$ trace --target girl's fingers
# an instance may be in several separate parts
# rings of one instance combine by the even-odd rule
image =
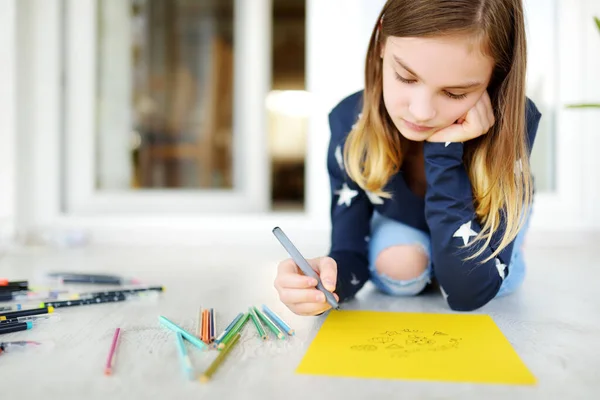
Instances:
[[[285,305],[299,304],[301,303],[318,304],[322,305],[327,302],[324,293],[316,289],[295,289],[285,288],[279,292],[280,299]]]
[[[314,288],[317,284],[317,281],[313,278],[298,274],[299,273],[287,273],[283,274],[278,274],[275,280],[275,287],[277,290],[281,290],[289,288],[298,289]]]
[[[299,315],[307,316],[311,316],[318,315],[330,309],[332,307],[327,303],[303,303],[301,304],[297,304],[290,307],[290,310]]]

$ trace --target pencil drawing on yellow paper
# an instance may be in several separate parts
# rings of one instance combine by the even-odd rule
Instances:
[[[439,314],[357,311],[332,311],[327,317],[297,369],[297,373],[305,374],[365,378],[400,379],[507,384],[535,384],[535,379],[490,316],[473,314]]]

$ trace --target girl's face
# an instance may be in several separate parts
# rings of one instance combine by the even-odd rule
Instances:
[[[383,98],[388,113],[397,128],[405,138],[415,141],[424,141],[437,131],[450,125],[466,115],[467,111],[474,105],[487,88],[493,69],[493,60],[483,55],[466,37],[450,37],[422,38],[388,37],[381,51],[383,74]]]

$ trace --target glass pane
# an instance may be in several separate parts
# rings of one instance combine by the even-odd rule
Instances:
[[[299,210],[303,209],[305,182],[304,178],[309,96],[305,89],[305,19],[306,9],[305,0],[273,0],[272,53],[272,85],[266,101],[268,121],[268,131],[271,166],[272,198],[273,208],[278,210],[287,209]]]
[[[233,0],[133,0],[123,1],[99,0],[99,52],[97,60],[98,75],[97,164],[97,187],[107,190],[147,188],[232,188],[232,176],[233,50]]]
[[[528,46],[527,94],[536,104],[542,115],[531,157],[531,163],[537,192],[551,192],[555,190],[556,183],[555,172],[556,162],[555,145],[556,129],[555,120],[558,104],[556,95],[557,69],[557,43],[556,0],[526,0],[524,3],[526,15],[526,23]]]

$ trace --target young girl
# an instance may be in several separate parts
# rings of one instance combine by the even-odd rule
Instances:
[[[367,54],[364,91],[350,95],[338,104],[329,115],[331,134],[328,163],[332,195],[331,211],[332,243],[329,256],[309,260],[325,286],[341,301],[350,300],[369,279],[380,290],[393,296],[417,295],[435,278],[450,309],[462,311],[475,310],[496,297],[514,291],[523,281],[525,269],[521,246],[526,229],[533,192],[529,158],[541,115],[534,104],[525,96],[526,48],[522,0],[389,0],[383,8],[371,37]],[[312,278],[302,275],[291,259],[279,264],[275,285],[281,299],[294,313],[315,316],[330,308]]]

